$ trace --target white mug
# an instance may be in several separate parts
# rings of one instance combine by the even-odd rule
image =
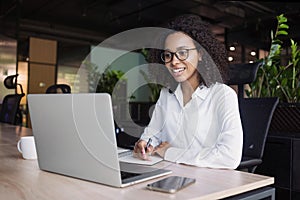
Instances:
[[[21,153],[24,159],[37,159],[37,155],[36,150],[34,138],[33,136],[23,136],[25,137],[21,137],[17,144],[18,151]]]

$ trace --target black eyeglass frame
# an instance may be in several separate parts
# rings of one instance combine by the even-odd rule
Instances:
[[[174,57],[174,54],[178,60],[183,61],[187,59],[188,59],[189,55],[189,51],[192,50],[196,50],[198,49],[196,46],[195,48],[185,49],[180,49],[175,52],[173,52],[166,50],[163,51],[160,56],[162,61],[165,63],[169,63],[172,62],[172,61]],[[177,53],[180,51],[183,51],[181,50],[185,50],[187,51],[187,55],[186,58],[182,59],[180,59]],[[166,51],[170,53],[171,54],[171,58],[170,61],[166,62],[164,58],[164,55]]]

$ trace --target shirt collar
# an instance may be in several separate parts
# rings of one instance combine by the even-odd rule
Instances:
[[[203,84],[200,84],[197,88],[192,95],[192,98],[197,97],[198,97],[204,100],[207,96],[209,91],[209,88]],[[182,90],[180,85],[179,83],[175,91],[174,92],[175,95],[178,101],[181,102],[183,97]]]
[[[182,90],[180,85],[179,83],[176,89],[175,88],[174,94],[177,100],[180,104],[182,107],[183,105],[182,106],[183,101],[182,103],[183,97]]]
[[[209,88],[206,86],[202,84],[198,87],[197,88],[193,94],[192,97],[193,99],[196,95],[197,96],[202,99],[204,100],[207,96],[209,91]]]

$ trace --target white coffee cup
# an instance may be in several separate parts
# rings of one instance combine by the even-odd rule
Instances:
[[[18,151],[21,153],[24,159],[37,159],[36,147],[35,146],[34,136],[25,136],[21,137],[17,144]]]

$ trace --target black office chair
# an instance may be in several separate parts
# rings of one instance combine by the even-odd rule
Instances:
[[[71,93],[71,87],[69,85],[65,84],[56,84],[49,86],[46,91],[46,93]]]
[[[240,99],[244,98],[244,86],[245,84],[249,84],[253,82],[255,80],[257,71],[260,66],[261,66],[261,62],[256,62],[254,63],[243,63],[233,64],[229,65],[229,79],[227,83],[229,85],[237,85],[238,87],[238,98]]]
[[[278,103],[279,99],[277,98],[244,98],[244,85],[251,83],[255,80],[257,71],[260,66],[261,66],[261,62],[257,62],[253,63],[245,63],[233,64],[229,66],[229,78],[228,85],[238,85],[238,94],[239,106],[241,118],[243,129],[243,149],[242,160],[240,164],[237,169],[254,173],[256,168],[262,161],[265,143],[273,113]]]
[[[274,111],[279,101],[279,97],[270,98],[248,98],[240,99],[239,104],[241,118],[243,130],[243,147],[242,160],[240,164],[237,169],[254,173],[257,166],[262,163],[263,153],[267,135],[268,134],[270,125]]]
[[[13,125],[18,125],[22,123],[22,112],[20,109],[20,104],[21,100],[25,95],[23,91],[22,85],[17,83],[17,80],[18,74],[14,74],[16,75],[7,76],[4,81],[4,84],[6,88],[15,90],[15,94],[9,94],[4,97],[1,107],[0,116],[0,121],[6,123],[15,124]],[[20,89],[20,93],[18,93],[18,86]]]

